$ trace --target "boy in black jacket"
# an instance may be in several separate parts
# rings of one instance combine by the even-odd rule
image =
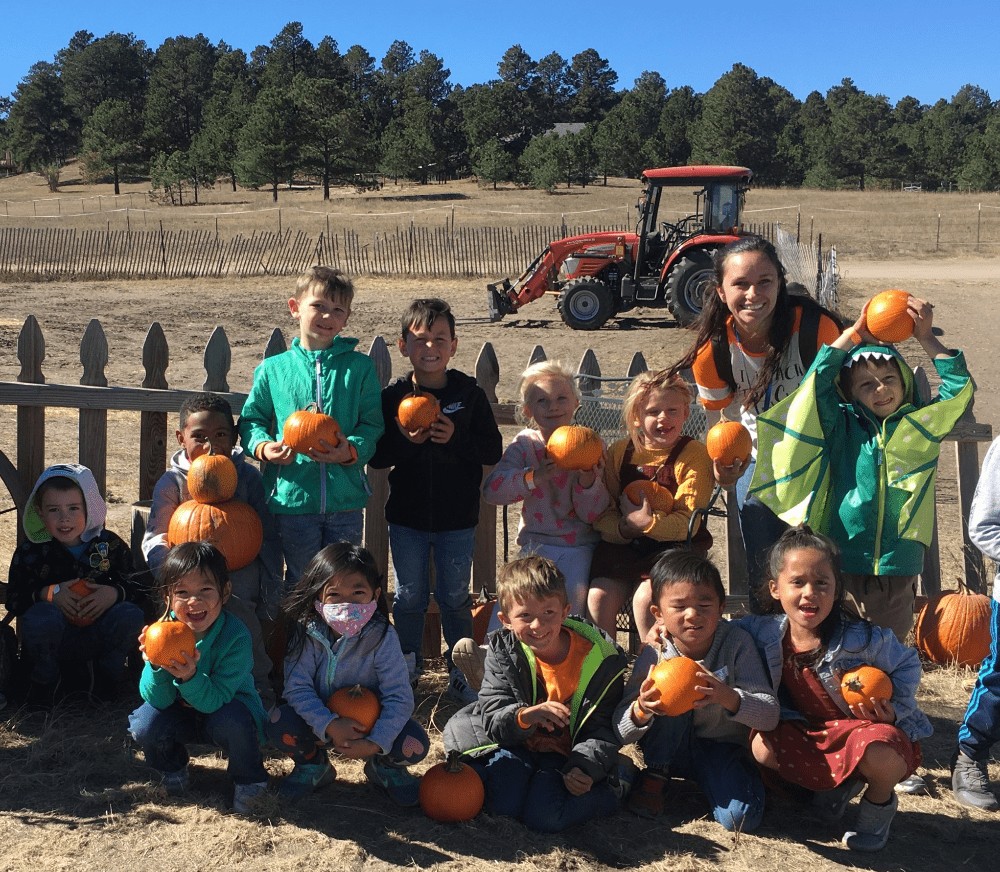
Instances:
[[[435,597],[439,606],[449,672],[449,695],[465,703],[476,698],[451,660],[451,649],[458,640],[472,635],[470,585],[475,529],[478,522],[483,466],[497,463],[502,455],[502,439],[487,398],[472,377],[447,367],[457,348],[454,317],[447,303],[439,299],[414,300],[401,319],[400,353],[409,360],[413,371],[392,381],[382,392],[382,412],[387,425],[369,465],[375,468],[393,467],[388,477],[390,489],[386,510],[395,579],[393,618],[403,651],[411,667],[411,683],[417,682],[422,664],[421,647],[426,609],[429,603],[428,561],[432,548],[435,562]],[[417,393],[433,396],[441,407],[436,419],[427,427],[408,431],[398,422],[400,401]]]

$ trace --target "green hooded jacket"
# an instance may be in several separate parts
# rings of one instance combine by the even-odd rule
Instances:
[[[848,352],[824,345],[798,389],[758,417],[758,457],[749,492],[791,525],[806,523],[834,539],[842,551],[842,569],[851,574],[916,575],[922,571],[925,550],[933,536],[935,480],[940,444],[968,408],[974,389],[962,352],[932,361],[942,381],[937,398],[924,405],[915,395],[913,373],[894,347],[879,345],[861,345]],[[850,402],[841,390],[840,379],[846,360],[873,354],[889,355],[900,365],[906,397],[898,409],[881,422],[862,405]]]

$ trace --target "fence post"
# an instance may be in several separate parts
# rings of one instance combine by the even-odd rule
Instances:
[[[940,240],[941,218],[941,213],[938,213],[937,218],[937,223],[936,240],[935,251],[939,250]]]
[[[387,469],[376,469],[368,468],[367,473],[371,493],[367,502],[364,515],[364,545],[372,554],[383,577],[388,578],[389,551],[387,525],[385,519],[385,506],[388,495]],[[384,388],[390,380],[392,372],[391,356],[383,336],[375,336],[367,353],[373,362],[380,386]],[[395,426],[395,422],[390,422],[389,426]]]
[[[977,210],[977,223],[976,246],[976,250],[980,251],[981,226],[982,204],[979,202]]]
[[[107,497],[107,428],[108,412],[104,409],[81,409],[79,413],[79,439],[78,454],[80,463],[90,468],[102,493]],[[105,333],[99,320],[93,318],[86,329],[80,348],[80,360],[83,367],[83,374],[80,381],[81,385],[105,387],[109,384],[104,370],[109,360],[108,345]]]
[[[165,452],[166,448],[167,412],[140,412],[139,492],[138,497],[139,501],[151,499],[154,486],[166,468]],[[147,333],[142,350],[142,361],[145,372],[142,388],[168,389],[165,373],[169,363],[168,345],[162,327],[158,322],[154,322]]]
[[[479,517],[475,535],[473,566],[473,589],[495,591],[497,554],[496,540],[497,522],[497,506],[486,503],[481,497]],[[497,403],[496,387],[500,376],[500,366],[492,343],[485,342],[476,361],[475,374],[478,385],[484,392],[491,403]],[[485,477],[493,467],[483,466],[483,477]]]
[[[45,424],[45,409],[41,407],[17,406],[17,467],[19,476],[26,487],[31,488],[44,468]],[[18,336],[17,355],[22,367],[17,377],[18,382],[44,385],[45,379],[40,367],[45,356],[45,341],[35,316],[29,315]],[[23,541],[23,527],[18,523],[18,542]]]

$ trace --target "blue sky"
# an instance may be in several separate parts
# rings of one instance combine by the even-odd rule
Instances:
[[[451,83],[467,85],[495,78],[498,61],[509,46],[519,44],[536,60],[555,50],[568,60],[577,52],[594,47],[619,75],[618,88],[630,87],[642,70],[659,71],[670,87],[689,85],[703,93],[736,62],[744,63],[804,99],[813,89],[823,93],[848,76],[865,92],[885,94],[892,103],[909,94],[926,103],[949,98],[965,83],[977,84],[1000,100],[1000,15],[994,2],[907,0],[842,0],[815,12],[810,1],[708,4],[663,2],[618,4],[585,0],[490,0],[384,0],[371,4],[302,0],[294,4],[173,0],[169,2],[28,0],[6,15],[0,33],[0,95],[10,95],[35,61],[50,61],[78,29],[102,36],[111,31],[133,33],[154,49],[170,36],[203,34],[213,43],[221,40],[247,51],[268,42],[290,21],[300,21],[310,42],[330,34],[343,50],[360,43],[378,62],[394,39],[406,40],[417,53],[424,48],[440,56],[451,71]]]

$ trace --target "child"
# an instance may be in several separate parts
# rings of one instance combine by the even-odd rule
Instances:
[[[773,245],[762,237],[746,236],[724,247],[714,255],[716,293],[708,298],[694,327],[697,336],[688,353],[670,369],[673,374],[691,368],[698,389],[699,399],[706,409],[720,411],[738,401],[741,420],[753,437],[756,457],[756,416],[796,388],[821,344],[834,341],[840,332],[836,317],[806,296],[790,295],[783,267]],[[770,600],[758,604],[755,592],[766,579],[764,554],[786,527],[769,508],[747,493],[754,467],[753,460],[728,467],[713,466],[716,480],[725,487],[735,487],[741,531],[747,557],[751,609],[771,608]]]
[[[403,807],[418,804],[419,780],[405,769],[425,758],[430,744],[425,731],[412,719],[414,700],[397,634],[389,622],[379,574],[371,553],[347,542],[326,546],[310,562],[285,606],[289,645],[285,661],[284,698],[288,701],[273,713],[267,730],[274,745],[290,755],[296,766],[282,782],[278,793],[292,802],[333,781],[337,774],[327,758],[327,747],[346,758],[366,760],[364,771],[369,781]],[[369,734],[354,720],[331,713],[325,704],[337,689],[359,685],[377,693],[382,709]]]
[[[917,579],[934,530],[934,490],[940,443],[964,412],[972,398],[973,386],[961,352],[946,349],[932,332],[932,305],[910,296],[908,310],[914,321],[914,335],[934,364],[942,381],[937,399],[925,404],[916,396],[912,372],[892,346],[878,345],[867,329],[865,312],[828,347],[822,348],[797,391],[760,416],[758,464],[750,490],[789,523],[811,523],[830,536],[841,549],[846,608],[852,613],[893,631],[902,642],[912,628]]]
[[[605,482],[614,502],[595,524],[603,539],[594,552],[588,606],[595,623],[609,634],[615,634],[616,618],[628,595],[633,594],[633,611],[640,638],[645,638],[653,623],[649,609],[651,598],[648,573],[663,552],[686,544],[692,511],[708,506],[713,488],[712,463],[703,444],[681,433],[690,413],[691,391],[684,379],[663,370],[639,374],[630,385],[623,404],[623,417],[629,436],[611,445],[605,467]],[[654,509],[646,498],[635,504],[624,493],[626,485],[638,479],[650,479],[670,491],[674,501],[669,511]],[[707,554],[713,539],[700,522],[690,545],[700,553]]]
[[[165,667],[156,667],[146,660],[139,687],[144,703],[129,716],[129,732],[142,749],[148,764],[160,773],[161,782],[169,796],[185,792],[190,784],[188,742],[206,742],[218,746],[228,755],[228,772],[234,783],[233,811],[246,815],[255,799],[266,790],[268,775],[263,765],[261,747],[265,710],[253,683],[250,633],[242,622],[222,610],[231,590],[224,556],[207,542],[191,542],[172,547],[161,567],[161,585],[166,606],[165,619],[181,621],[193,631],[196,641],[193,658],[184,653]],[[138,640],[145,656],[145,627]]]
[[[435,598],[439,606],[449,672],[449,695],[465,703],[476,697],[452,662],[452,650],[458,641],[472,635],[470,584],[475,532],[478,521],[483,466],[495,464],[502,455],[502,440],[488,398],[472,377],[447,367],[457,348],[454,317],[447,303],[439,299],[420,299],[413,301],[401,318],[400,354],[409,360],[413,371],[392,381],[382,392],[382,413],[388,424],[370,465],[374,468],[393,467],[388,476],[390,491],[385,510],[395,578],[393,618],[404,654],[411,660],[411,683],[417,683],[422,666],[422,636],[430,592],[428,568],[432,549],[435,568]],[[399,402],[416,390],[437,398],[441,411],[431,427],[407,433],[398,422]]]
[[[651,575],[656,644],[645,646],[635,663],[625,695],[615,714],[616,731],[623,743],[638,742],[647,765],[629,798],[629,809],[642,816],[658,817],[664,809],[664,790],[670,775],[693,778],[709,799],[715,819],[731,832],[751,832],[759,825],[764,807],[763,783],[748,750],[750,730],[770,730],[778,723],[779,707],[751,637],[743,629],[722,619],[726,595],[718,570],[707,558],[683,549],[665,553],[654,566]],[[665,716],[655,709],[661,695],[649,675],[656,662],[682,655],[701,663],[697,690],[703,694],[691,712],[677,716]]]
[[[187,476],[191,462],[211,450],[216,454],[230,457],[237,469],[237,485],[234,498],[250,505],[260,517],[264,535],[260,553],[251,564],[230,574],[232,593],[224,608],[246,623],[254,643],[254,674],[257,687],[267,708],[274,704],[274,692],[268,679],[271,664],[264,646],[264,638],[270,636],[277,618],[281,594],[282,561],[281,544],[274,519],[268,509],[262,477],[256,468],[245,460],[243,450],[235,446],[236,430],[230,405],[224,397],[211,393],[190,395],[181,405],[176,439],[181,448],[172,456],[169,469],[159,479],[153,491],[151,510],[142,542],[142,550],[153,576],[159,579],[163,563],[169,550],[166,533],[175,508],[190,497],[187,485]]]
[[[740,622],[754,637],[769,670],[774,691],[782,700],[781,720],[776,729],[756,734],[752,742],[753,757],[763,766],[777,771],[784,779],[815,791],[814,806],[825,819],[840,820],[850,800],[866,787],[853,829],[845,833],[842,841],[853,851],[876,851],[884,847],[898,803],[893,787],[915,771],[920,762],[919,740],[932,734],[928,719],[916,706],[915,695],[922,671],[916,650],[903,645],[890,630],[857,620],[841,610],[843,590],[836,544],[803,526],[784,532],[770,553],[768,593],[781,607],[784,613],[741,618]],[[871,698],[870,704],[847,706],[839,688],[843,673],[864,663],[888,673],[893,685],[892,700]]]
[[[484,682],[477,701],[460,710],[447,723],[444,732],[445,749],[479,754],[473,764],[485,782],[487,812],[515,817],[529,827],[544,832],[558,832],[569,826],[612,814],[631,781],[627,763],[620,764],[611,715],[621,698],[626,655],[611,639],[583,620],[570,617],[564,577],[549,559],[533,555],[512,561],[501,568],[497,584],[503,628],[490,635]]]
[[[28,707],[47,710],[53,705],[61,673],[70,685],[75,677],[89,687],[89,676],[79,676],[79,667],[93,660],[93,694],[98,700],[113,701],[125,672],[127,655],[136,649],[136,638],[143,624],[142,602],[145,592],[135,578],[129,545],[105,527],[107,509],[92,472],[80,464],[61,464],[47,468],[37,481],[28,500],[22,523],[27,539],[15,552],[10,567],[6,609],[17,618],[22,648],[30,664]],[[85,580],[87,591],[76,590],[79,579]]]
[[[1000,670],[997,663],[1000,650],[1000,439],[993,442],[986,454],[970,512],[969,523],[970,538],[983,553],[997,563],[998,569],[993,585],[990,622],[992,642],[989,653],[983,662],[958,734],[958,744],[952,764],[952,785],[955,798],[961,804],[989,811],[1000,810],[1000,805],[989,787],[988,762],[991,748],[1000,737]]]
[[[286,564],[286,586],[289,590],[300,576],[305,565],[324,545],[339,541],[362,542],[363,508],[370,496],[364,469],[383,430],[379,401],[379,382],[370,357],[354,350],[358,340],[340,336],[350,315],[354,291],[351,281],[341,270],[318,266],[298,277],[295,294],[288,302],[290,313],[299,326],[299,334],[288,351],[265,359],[255,370],[254,380],[238,424],[243,447],[257,459],[267,461],[263,476],[269,507],[277,522]],[[324,448],[300,455],[280,440],[286,417],[311,405],[336,420],[344,437],[334,446],[324,442]]]

